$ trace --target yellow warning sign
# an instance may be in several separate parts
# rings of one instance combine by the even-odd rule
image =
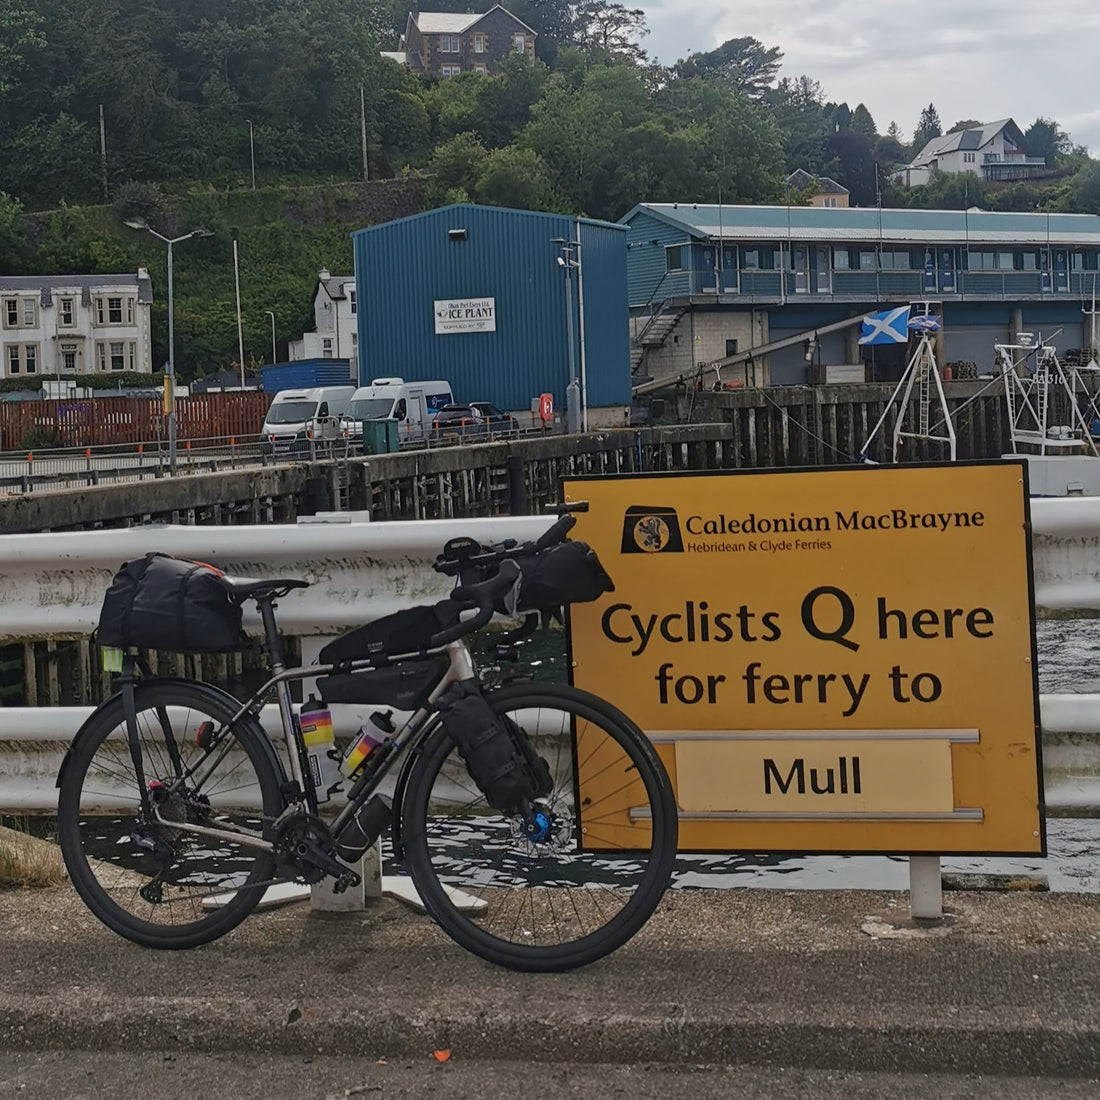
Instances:
[[[563,484],[566,501],[588,500],[573,535],[593,545],[615,583],[615,591],[570,611],[573,682],[614,702],[648,733],[673,778],[680,814],[680,848],[686,850],[1027,854],[1044,852],[1026,467],[1019,460],[989,463],[574,479]]]

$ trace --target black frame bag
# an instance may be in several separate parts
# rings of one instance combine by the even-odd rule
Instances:
[[[115,575],[104,597],[95,638],[100,646],[125,648],[132,647],[187,653],[222,652],[241,649],[249,643],[242,631],[242,611],[222,573],[208,564],[152,551],[141,558],[125,562]]]

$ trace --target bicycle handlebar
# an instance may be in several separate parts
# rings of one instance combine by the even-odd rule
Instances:
[[[506,560],[501,563],[501,569],[492,577],[479,583],[464,585],[454,588],[451,600],[479,609],[474,617],[459,622],[433,635],[430,641],[430,648],[438,648],[465,635],[475,632],[485,626],[493,616],[496,597],[511,588],[520,576],[521,570],[515,562]]]
[[[576,517],[569,513],[589,510],[587,501],[554,506],[554,510],[560,513],[554,524],[535,540],[521,543],[514,540],[506,540],[498,544],[484,545],[471,538],[461,537],[448,541],[443,551],[436,559],[433,568],[444,575],[463,577],[471,572],[519,558],[531,556],[565,541],[566,536],[576,523]]]

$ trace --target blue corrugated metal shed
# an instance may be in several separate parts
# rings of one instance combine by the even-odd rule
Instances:
[[[511,410],[529,409],[533,398],[547,391],[563,409],[571,370],[579,380],[583,368],[588,407],[630,405],[630,364],[626,278],[626,226],[588,219],[470,204],[457,204],[354,232],[360,377],[399,376],[410,381],[447,378],[458,401],[489,400]],[[494,330],[439,332],[436,317],[437,303],[491,299]],[[579,249],[564,247],[554,240],[579,243]],[[569,348],[569,327],[573,337],[572,366]],[[579,257],[580,269],[568,264]]]
[[[304,389],[322,386],[356,384],[350,373],[350,359],[318,358],[261,367],[263,392],[272,393],[287,389]]]

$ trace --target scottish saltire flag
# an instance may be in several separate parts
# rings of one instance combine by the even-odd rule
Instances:
[[[940,330],[941,326],[940,317],[935,315],[924,315],[922,316],[912,317],[908,322],[908,329],[912,331],[926,331],[935,332]]]
[[[858,345],[877,345],[901,343],[907,343],[908,339],[907,327],[910,307],[906,305],[890,310],[866,316],[863,320],[860,337],[858,341]]]

